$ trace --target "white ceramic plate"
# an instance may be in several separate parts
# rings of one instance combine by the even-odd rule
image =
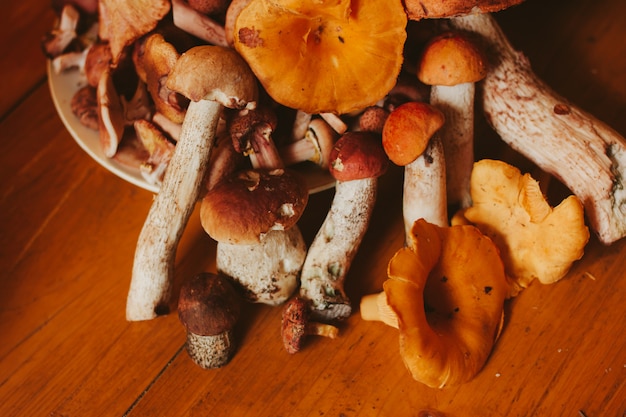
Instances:
[[[48,78],[51,95],[57,111],[66,128],[77,143],[84,151],[106,169],[123,179],[137,186],[152,192],[158,192],[158,186],[147,182],[142,176],[138,168],[125,165],[105,156],[100,147],[98,132],[83,126],[72,112],[70,106],[71,99],[76,91],[87,83],[85,79],[78,71],[69,71],[57,74],[52,70],[50,62],[47,63]],[[335,179],[327,172],[312,164],[303,163],[293,167],[303,175],[311,193],[315,193],[334,187]]]

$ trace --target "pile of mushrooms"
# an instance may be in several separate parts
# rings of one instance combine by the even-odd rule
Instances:
[[[202,201],[202,224],[218,243],[217,274],[200,274],[185,284],[177,307],[188,332],[188,351],[201,367],[222,367],[234,353],[230,348],[209,360],[205,348],[232,342],[223,328],[188,327],[189,314],[213,314],[205,299],[189,297],[199,288],[233,288],[244,300],[284,306],[281,331],[287,352],[298,352],[307,333],[337,337],[337,328],[327,323],[347,318],[354,311],[343,285],[366,230],[375,204],[377,177],[384,174],[389,161],[404,168],[403,208],[406,243],[390,261],[383,293],[361,300],[362,318],[381,320],[399,329],[403,358],[412,376],[430,386],[449,386],[469,380],[482,368],[500,332],[503,300],[516,295],[536,278],[543,283],[557,282],[582,255],[591,230],[606,246],[626,236],[626,140],[605,124],[555,93],[533,73],[528,60],[510,44],[491,14],[524,0],[455,0],[450,2],[415,0],[340,0],[333,2],[270,0],[195,1],[191,0],[102,0],[79,6],[68,2],[59,12],[59,23],[41,43],[55,71],[77,70],[85,75],[85,86],[75,93],[72,107],[80,122],[97,130],[105,155],[135,165],[148,181],[161,186],[138,239],[127,303],[127,320],[147,320],[169,312],[176,248],[195,204]],[[567,186],[574,193],[555,208],[549,206],[535,180],[500,161],[474,161],[474,109],[479,109],[502,140]],[[335,195],[327,216],[309,248],[296,225],[306,205],[308,193],[289,166],[312,163],[336,177]],[[532,232],[549,220],[558,236],[573,222],[577,227],[568,236],[567,250],[541,257],[541,262],[529,263],[528,236],[509,226],[514,218]],[[428,18],[436,30],[433,39],[416,41],[408,36],[407,25]],[[270,259],[263,271],[237,266],[243,252],[257,259]],[[273,212],[270,219],[252,209],[250,197],[267,204],[258,210]],[[228,207],[234,188],[243,199],[237,211]],[[419,48],[419,62],[405,61],[404,51]],[[502,194],[494,213],[482,203]],[[459,256],[452,256],[451,245],[463,248]],[[260,188],[277,191],[256,197]],[[486,266],[489,273],[480,275],[477,268]],[[457,271],[471,272],[465,281]],[[545,236],[536,237],[547,248]],[[483,290],[472,295],[469,287]],[[468,239],[481,243],[473,248]]]

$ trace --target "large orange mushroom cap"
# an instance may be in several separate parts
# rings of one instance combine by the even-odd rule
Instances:
[[[272,98],[283,105],[310,113],[331,113],[342,114],[361,109],[373,104],[385,96],[395,84],[403,61],[403,48],[406,37],[407,18],[402,2],[398,0],[253,0],[239,13],[234,30],[234,46],[246,60],[265,89]]]
[[[400,351],[404,362],[414,379],[431,387],[453,386],[469,381],[480,371],[491,353],[502,326],[504,302],[508,288],[501,259],[497,247],[473,225],[463,225],[448,227],[440,227],[420,219],[416,221],[412,230],[410,245],[397,251],[390,261],[388,267],[388,280],[383,284],[387,303],[397,317],[400,341]]]

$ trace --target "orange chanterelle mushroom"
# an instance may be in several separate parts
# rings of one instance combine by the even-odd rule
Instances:
[[[415,222],[410,234],[408,246],[397,251],[388,264],[388,279],[383,283],[384,292],[363,297],[361,304],[361,317],[366,320],[379,320],[399,329],[400,351],[403,360],[414,379],[431,387],[440,387],[456,385],[469,381],[481,370],[490,354],[503,324],[503,306],[507,291],[504,268],[497,249],[493,242],[472,225],[441,227],[420,219]]]
[[[242,10],[237,19],[234,30],[234,46],[248,63],[270,96],[283,105],[310,113],[332,113],[341,114],[364,108],[375,103],[386,95],[395,83],[403,61],[403,48],[406,37],[407,18],[401,0],[251,0],[248,6]]]

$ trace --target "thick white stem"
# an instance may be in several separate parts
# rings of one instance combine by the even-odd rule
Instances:
[[[297,225],[287,230],[272,230],[261,237],[260,244],[233,244],[225,242],[217,242],[216,265],[218,271],[236,282],[242,291],[245,299],[250,302],[277,305],[285,303],[298,287],[298,277],[306,255],[306,244]]]
[[[312,318],[327,320],[348,318],[352,311],[350,301],[344,291],[345,278],[369,225],[377,193],[377,178],[370,178],[350,181],[337,181],[335,194],[327,216],[310,246],[302,269],[300,295],[312,302]]]
[[[181,135],[165,175],[159,192],[156,196],[140,234],[136,249],[130,287],[127,300],[126,317],[128,321],[148,320],[154,318],[161,312],[166,312],[170,294],[170,287],[173,276],[176,250],[184,229],[197,201],[200,189],[207,169],[222,106],[216,102],[208,100],[202,100],[197,102],[191,101],[182,126]]]
[[[626,188],[624,184],[626,177],[626,139],[607,125],[558,95],[534,73],[527,58],[513,48],[492,16],[486,14],[461,17],[451,19],[452,25],[460,29],[472,31],[483,37],[494,64],[482,85],[482,102],[487,119],[494,129],[506,143],[562,182],[583,202],[590,226],[603,244],[609,244],[626,236]]]
[[[435,134],[431,139],[425,151],[415,161],[405,166],[403,196],[403,212],[406,236],[408,237],[415,221],[422,218],[431,223],[444,227],[449,225],[447,211],[446,184],[446,170],[443,146],[439,135]]]
[[[475,83],[464,83],[453,86],[432,86],[431,90],[430,103],[444,113],[445,122],[438,133],[441,138],[445,156],[447,204],[459,204],[461,208],[471,206],[471,200],[469,187],[470,183],[470,177],[474,161],[474,107]]]

